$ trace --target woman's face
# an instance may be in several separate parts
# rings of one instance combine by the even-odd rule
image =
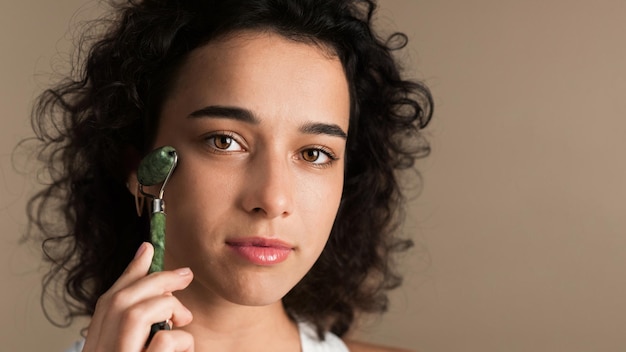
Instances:
[[[165,266],[167,270],[188,265],[195,273],[194,283],[184,293],[203,299],[226,300],[237,304],[264,305],[278,302],[309,270],[324,248],[337,212],[342,193],[346,139],[349,117],[349,94],[347,81],[340,61],[328,51],[318,46],[296,42],[272,33],[243,32],[208,44],[193,51],[181,68],[162,110],[155,146],[173,145],[179,153],[179,163],[165,190],[167,229]]]

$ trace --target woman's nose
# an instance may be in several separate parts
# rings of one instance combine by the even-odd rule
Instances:
[[[245,210],[251,213],[257,213],[267,218],[285,217],[292,213],[293,209],[293,192],[294,176],[290,167],[288,160],[269,156],[255,158],[249,167],[247,180],[243,195],[243,206]]]

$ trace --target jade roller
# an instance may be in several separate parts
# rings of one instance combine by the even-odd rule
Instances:
[[[163,195],[165,186],[177,164],[178,158],[177,154],[174,148],[170,146],[164,146],[151,151],[140,163],[138,169],[137,176],[139,184],[139,189],[142,195],[152,199],[152,205],[150,223],[150,233],[151,241],[154,247],[154,253],[149,272],[155,272],[162,271],[163,266],[165,243],[165,217]],[[144,192],[143,187],[148,186],[153,186],[158,184],[162,184],[158,194],[154,195]]]
[[[154,253],[150,267],[149,272],[157,272],[163,269],[165,243],[165,205],[163,199],[164,188],[178,162],[178,157],[174,148],[170,146],[163,146],[152,151],[141,161],[138,168],[137,177],[141,194],[152,199],[152,205],[150,223],[150,236],[154,249]],[[150,331],[148,339],[145,345],[147,347],[156,332],[163,330],[170,330],[170,325],[164,321],[152,325]],[[161,183],[161,187],[158,194],[154,195],[147,193],[143,190],[143,186],[153,186]]]

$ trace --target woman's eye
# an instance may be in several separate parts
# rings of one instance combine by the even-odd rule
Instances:
[[[210,146],[220,151],[240,151],[244,149],[232,136],[224,134],[218,134],[210,136],[206,139]]]
[[[331,152],[318,148],[311,148],[305,150],[301,152],[301,158],[305,161],[316,165],[323,166],[330,165],[336,158]]]

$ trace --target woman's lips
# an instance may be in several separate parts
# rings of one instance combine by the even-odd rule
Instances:
[[[280,240],[256,237],[254,238],[248,238],[228,240],[226,244],[242,257],[252,263],[258,265],[271,265],[280,263],[286,260],[294,247]]]

